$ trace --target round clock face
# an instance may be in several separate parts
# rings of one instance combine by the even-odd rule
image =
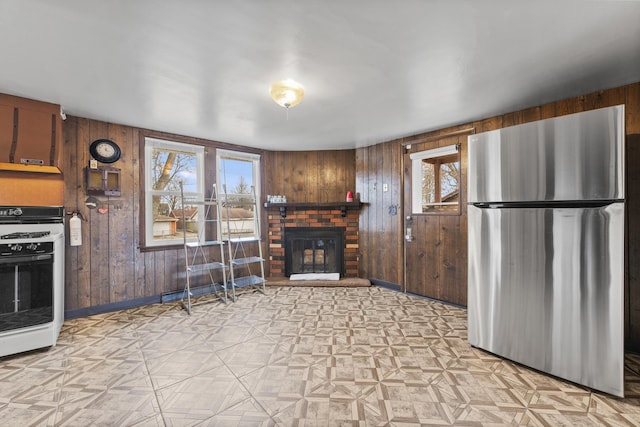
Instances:
[[[103,163],[112,163],[116,161],[120,158],[121,152],[119,146],[114,142],[110,140],[106,139],[100,139],[93,142],[90,147],[90,153],[93,157],[95,159]]]

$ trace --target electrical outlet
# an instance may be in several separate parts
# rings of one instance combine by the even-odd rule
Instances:
[[[383,192],[388,192],[389,189],[388,184],[384,183],[383,186]]]

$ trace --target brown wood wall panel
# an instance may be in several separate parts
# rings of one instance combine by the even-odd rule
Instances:
[[[122,196],[116,199],[108,207],[109,258],[112,265],[118,268],[111,268],[110,277],[109,302],[115,302],[133,299],[135,295],[135,239],[128,238],[135,235],[134,224],[134,200],[140,193],[134,190],[134,179],[137,162],[137,146],[134,146],[133,129],[129,127],[110,124],[107,131],[107,138],[116,141],[120,141],[120,149],[129,154],[123,157],[117,164],[121,171],[120,175],[122,192]]]
[[[264,157],[265,170],[264,174],[263,197],[268,194],[286,196],[288,202],[330,202],[341,201],[345,199],[347,191],[355,191],[355,150],[333,150],[325,151],[265,152]]]
[[[627,226],[627,281],[625,305],[626,314],[625,318],[626,324],[626,339],[627,347],[637,352],[640,352],[640,246],[638,242],[640,238],[640,190],[640,168],[635,165],[640,164],[640,133],[628,135],[627,140],[626,160],[627,168],[627,191],[626,204]]]
[[[640,117],[640,82],[625,87],[625,103],[627,142],[626,160],[627,184],[626,188],[627,226],[627,283],[625,303],[626,317],[626,332],[625,341],[626,347],[640,353],[640,166]]]
[[[355,165],[356,179],[355,188],[356,194],[364,204],[360,212],[359,221],[359,243],[360,247],[359,254],[360,258],[359,267],[359,277],[367,277],[370,270],[370,258],[368,255],[370,243],[369,216],[370,209],[368,203],[369,197],[368,193],[364,192],[369,178],[368,173],[368,150],[362,149],[358,149],[355,154],[356,160]]]
[[[633,84],[626,87],[626,133],[634,135],[640,134],[640,81],[639,83]]]

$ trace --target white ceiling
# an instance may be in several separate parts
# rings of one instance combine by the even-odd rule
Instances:
[[[242,145],[277,150],[337,149],[359,147],[630,83],[640,81],[640,1],[624,1],[330,0],[1,0],[0,5],[0,92],[61,104],[67,114]],[[291,77],[306,86],[304,102],[287,112],[268,97],[270,82]]]

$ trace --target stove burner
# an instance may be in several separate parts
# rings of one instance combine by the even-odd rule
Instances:
[[[15,239],[34,238],[38,238],[46,236],[50,234],[50,231],[35,231],[33,232],[17,232],[4,235],[0,236],[0,239]]]

